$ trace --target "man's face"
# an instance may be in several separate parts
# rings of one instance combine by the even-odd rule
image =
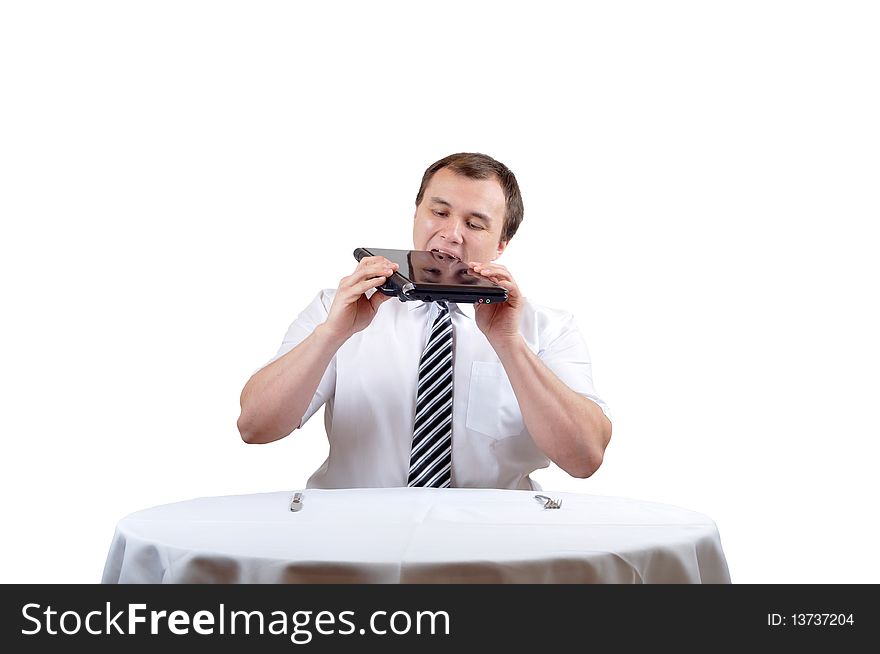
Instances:
[[[500,242],[506,207],[503,190],[496,177],[483,180],[470,179],[444,168],[433,175],[415,212],[413,235],[414,250],[434,250],[451,255],[465,262],[473,261],[487,263],[497,258],[506,249],[507,241]]]

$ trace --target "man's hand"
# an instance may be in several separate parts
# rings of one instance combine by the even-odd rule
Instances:
[[[492,263],[484,264],[469,261],[468,266],[477,274],[490,280],[508,291],[508,302],[503,302],[475,305],[475,317],[477,325],[497,352],[515,344],[520,337],[519,327],[524,299],[520,292],[516,283],[507,268],[499,264]]]
[[[375,291],[369,299],[365,294],[370,290],[382,285],[386,280],[400,266],[381,256],[372,256],[361,259],[352,275],[343,278],[340,282],[327,319],[324,324],[327,332],[337,339],[344,342],[354,334],[366,328],[374,318],[379,307],[385,301],[394,298]]]

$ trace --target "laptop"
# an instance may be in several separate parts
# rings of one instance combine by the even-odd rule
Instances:
[[[386,295],[395,296],[401,301],[447,301],[457,303],[491,303],[508,301],[507,290],[491,281],[469,270],[467,264],[450,255],[436,251],[406,250],[371,248],[357,248],[353,254],[358,261],[367,256],[382,256],[398,264],[399,269],[376,290]]]

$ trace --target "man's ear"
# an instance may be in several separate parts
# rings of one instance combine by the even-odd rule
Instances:
[[[500,257],[506,248],[509,242],[510,241],[499,241],[495,258],[496,259]]]

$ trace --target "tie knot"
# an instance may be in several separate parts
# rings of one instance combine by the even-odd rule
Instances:
[[[448,306],[446,301],[437,301],[436,303],[438,306],[441,313],[449,311],[448,310]]]

